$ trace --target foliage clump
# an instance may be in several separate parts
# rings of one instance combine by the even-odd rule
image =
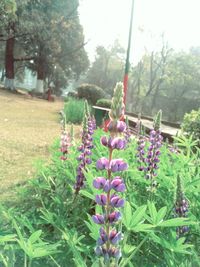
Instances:
[[[110,99],[106,99],[102,98],[103,99],[99,99],[96,103],[96,105],[102,107],[107,108],[111,108],[111,100]]]
[[[79,124],[83,121],[84,111],[84,101],[83,99],[79,99],[69,98],[67,102],[65,103],[64,108],[64,113],[66,118],[66,122],[69,123]]]
[[[189,113],[186,113],[183,120],[182,127],[183,132],[185,132],[187,136],[192,136],[194,140],[200,140],[200,109],[198,110],[193,110]],[[200,141],[198,141],[198,146],[200,146]]]
[[[88,102],[94,105],[96,104],[97,100],[98,100],[105,97],[105,93],[104,93],[103,89],[93,84],[83,84],[77,88],[78,96],[78,98],[83,98],[87,99]]]

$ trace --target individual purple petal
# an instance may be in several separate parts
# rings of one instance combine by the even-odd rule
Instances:
[[[120,192],[124,192],[125,190],[125,185],[122,179],[118,176],[116,176],[111,182],[111,186],[115,191]]]
[[[125,131],[126,127],[126,123],[122,121],[117,121],[117,123],[116,127],[118,131],[118,132],[122,132]]]
[[[121,216],[121,213],[119,211],[116,211],[112,212],[112,213],[108,215],[108,220],[111,224],[119,220]]]
[[[109,239],[113,245],[117,244],[121,239],[122,235],[121,236],[121,232],[117,232],[114,228],[110,233],[109,235]]]
[[[93,186],[97,189],[101,189],[105,186],[106,180],[104,177],[97,177],[93,182]]]
[[[115,138],[111,141],[111,147],[114,149],[122,150],[123,149],[126,147],[126,141],[124,139],[117,137]]]
[[[111,185],[109,180],[108,179],[104,185],[103,189],[106,193],[107,192],[111,189]]]
[[[108,169],[109,162],[107,158],[103,157],[99,159],[96,164],[97,169],[101,170],[106,169]]]
[[[92,163],[92,159],[90,158],[86,158],[85,160],[86,164],[91,164]]]
[[[119,163],[118,167],[118,171],[123,171],[127,169],[128,168],[128,164],[122,161],[119,161],[118,165]]]
[[[106,205],[107,201],[107,196],[103,194],[99,195],[96,195],[95,199],[97,204],[104,206]]]
[[[128,164],[126,163],[121,159],[113,159],[115,160],[111,160],[110,164],[110,168],[112,172],[124,171],[125,170],[128,168]]]
[[[117,208],[125,206],[124,205],[124,201],[125,203],[124,199],[123,199],[116,195],[112,195],[110,199],[110,203],[112,207],[116,207]]]
[[[105,220],[103,215],[97,214],[92,216],[93,221],[97,224],[104,224]]]
[[[100,137],[102,138],[100,139],[101,143],[103,146],[107,146],[108,145],[108,141],[106,136],[102,136],[104,137]]]

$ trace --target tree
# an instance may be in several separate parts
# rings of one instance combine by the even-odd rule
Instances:
[[[87,74],[86,82],[94,84],[104,89],[107,93],[111,95],[112,94],[112,90],[117,82],[123,78],[124,64],[125,51],[123,47],[121,46],[117,40],[116,40],[113,45],[110,49],[106,49],[106,48],[102,46],[98,46],[96,49],[96,55],[95,60],[89,70]]]
[[[77,10],[78,5],[78,1],[66,0],[61,0],[57,1],[49,0],[42,1],[36,0],[16,0],[17,4],[16,17],[12,20],[8,20],[7,25],[8,30],[4,37],[6,41],[6,58],[5,62],[6,70],[6,81],[12,81],[12,89],[14,86],[14,62],[27,61],[26,66],[30,68],[32,71],[37,73],[37,91],[43,92],[43,84],[45,79],[59,76],[53,74],[62,69],[61,73],[65,74],[65,80],[75,74],[77,76],[88,67],[88,60],[87,55],[84,49],[84,39],[82,27],[79,22]],[[22,47],[21,52],[23,53],[16,58],[14,55],[14,46],[16,42]],[[4,30],[6,27],[6,23],[4,23]],[[76,52],[76,58],[74,55]]]
[[[149,54],[145,54],[139,63],[131,69],[130,81],[133,106],[132,110],[140,112],[147,115],[153,115],[156,110],[163,109],[164,119],[172,121],[180,121],[183,117],[184,113],[190,111],[199,105],[200,101],[200,49],[198,48],[193,48],[188,52],[175,52],[169,49],[163,49],[159,52],[154,52]],[[137,106],[139,102],[139,107]]]

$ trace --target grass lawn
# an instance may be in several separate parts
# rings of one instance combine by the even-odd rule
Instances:
[[[22,183],[29,178],[33,176],[34,170],[34,166],[33,164],[36,159],[41,159],[48,160],[50,155],[49,148],[55,139],[60,136],[61,126],[59,122],[60,116],[58,112],[63,108],[63,101],[47,102],[49,101],[29,97],[26,95],[13,94],[9,92],[0,89],[0,170],[0,180],[1,184],[0,191],[0,199],[11,198],[15,195],[16,186]]]

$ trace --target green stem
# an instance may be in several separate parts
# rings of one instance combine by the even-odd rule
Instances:
[[[130,256],[128,258],[121,262],[120,267],[124,267],[127,266],[127,265],[134,256],[138,251],[143,244],[145,243],[148,238],[150,234],[150,233],[147,235],[146,236],[140,243]]]
[[[27,257],[25,252],[24,255],[24,267],[27,267]]]
[[[107,198],[106,213],[106,217],[107,219],[110,213],[110,189],[107,193]],[[108,221],[107,222],[105,227],[106,229],[106,235],[109,236],[110,229],[110,225]],[[110,167],[110,163],[112,159],[112,149],[109,149],[109,163],[108,163]],[[111,171],[109,168],[107,172],[109,183],[110,185],[111,177]],[[110,249],[110,243],[109,239],[106,243],[106,247],[107,251]],[[106,263],[106,267],[110,267],[110,260]]]
[[[29,262],[28,267],[31,267],[32,263],[32,259],[30,258]]]

